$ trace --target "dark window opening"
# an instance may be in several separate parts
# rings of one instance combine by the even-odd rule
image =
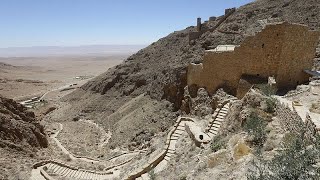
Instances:
[[[203,140],[203,135],[199,135],[200,140]]]
[[[265,44],[262,44],[262,48],[266,47],[265,46]]]

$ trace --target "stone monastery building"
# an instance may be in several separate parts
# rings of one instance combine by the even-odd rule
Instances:
[[[264,79],[268,80],[268,77],[274,77],[276,81],[276,85],[278,89],[293,87],[309,81],[309,75],[303,71],[312,69],[316,48],[320,34],[318,31],[309,31],[308,27],[298,24],[280,23],[278,24],[267,25],[265,29],[253,36],[247,37],[240,46],[226,46],[226,50],[220,46],[213,50],[209,50],[205,52],[203,63],[197,64],[190,64],[188,68],[188,73],[187,80],[189,86],[196,85],[200,87],[204,87],[211,93],[215,91],[219,88],[223,88],[233,94],[241,97],[250,86],[246,85],[255,79]],[[241,83],[243,79],[246,83]]]

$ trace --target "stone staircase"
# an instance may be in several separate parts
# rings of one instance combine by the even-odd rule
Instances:
[[[65,164],[64,163],[53,160],[49,160],[36,163],[33,167],[35,171],[40,170],[40,173],[43,178],[47,180],[55,180],[54,176],[65,178],[75,179],[98,180],[111,179],[119,176],[119,171],[114,171],[112,170],[118,168],[131,161],[134,158],[132,158],[128,160],[119,164],[108,167],[103,170],[105,171],[94,171],[90,170],[82,169]]]
[[[44,170],[49,174],[57,174],[62,177],[68,178],[81,179],[96,179],[98,180],[103,179],[110,178],[110,175],[114,174],[111,172],[100,173],[93,171],[86,170],[80,169],[72,169],[68,167],[61,166],[57,164],[53,163],[50,163],[46,165],[47,169],[48,170]]]
[[[209,123],[205,130],[205,131],[210,138],[212,139],[217,135],[219,130],[225,119],[229,110],[229,109],[232,102],[233,101],[238,99],[235,97],[231,97],[230,95],[230,98],[219,104],[218,105],[212,116],[212,117],[209,121]]]
[[[228,112],[230,104],[228,101],[227,103],[223,104],[219,104],[215,111],[214,112],[205,131],[207,134],[211,139],[218,134],[218,130],[219,130]]]
[[[168,134],[164,148],[164,150],[145,165],[140,168],[136,170],[124,179],[131,180],[135,179],[140,180],[149,180],[150,178],[148,173],[152,170],[157,173],[165,169],[168,163],[173,157],[175,154],[176,148],[176,144],[178,140],[185,131],[185,126],[188,121],[195,122],[191,118],[185,117],[179,117],[171,130]],[[220,104],[218,106],[209,122],[209,123],[205,131],[211,139],[218,134],[218,132],[228,113],[230,105],[234,100],[238,100],[237,98],[230,96],[227,100]]]
[[[124,179],[130,180],[135,179],[142,180],[146,180],[150,179],[149,174],[150,171],[154,171],[155,174],[165,169],[168,163],[175,155],[176,148],[176,144],[181,136],[186,130],[185,129],[186,123],[191,122],[195,122],[189,117],[183,117],[179,116],[176,122],[173,127],[169,132],[167,136],[166,141],[164,148],[160,153],[150,160],[147,163],[130,174]],[[34,165],[34,169],[40,169],[40,174],[47,180],[53,180],[52,176],[55,176],[72,179],[95,179],[93,180],[111,179],[119,176],[119,172],[111,171],[111,169],[119,168],[133,159],[129,159],[129,160],[120,164],[107,168],[102,172],[92,171],[70,166],[56,161],[52,161],[52,160],[40,162]],[[234,97],[230,97],[229,99],[219,104],[217,108],[214,112],[205,131],[206,133],[211,139],[218,134],[218,132],[227,115],[232,100],[238,99]]]
[[[139,168],[133,172],[127,177],[125,179],[129,180],[138,179],[142,180],[149,179],[149,177],[148,172],[152,171],[153,170],[155,174],[165,169],[167,165],[170,160],[175,154],[176,148],[176,144],[178,140],[185,131],[185,122],[189,121],[193,121],[193,120],[187,117],[178,117],[173,127],[168,134],[164,148],[162,152],[152,159],[146,164],[140,168]]]

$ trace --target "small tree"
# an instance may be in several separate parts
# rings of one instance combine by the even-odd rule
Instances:
[[[299,180],[310,179],[315,180],[320,179],[320,168],[316,164],[319,159],[319,146],[319,141],[320,139],[318,135],[313,143],[309,144],[304,140],[304,134],[300,134],[293,137],[290,143],[285,143],[283,149],[276,154],[272,160],[263,160],[262,158],[258,158],[258,161],[253,161],[252,165],[253,169],[250,170],[248,176],[247,174],[248,179],[253,180],[257,179],[261,180],[265,179],[280,180]],[[260,173],[262,169],[264,172]]]
[[[212,151],[214,152],[218,152],[217,151],[226,147],[226,143],[222,138],[222,137],[218,135],[217,137],[216,135],[212,141],[211,146],[210,146]]]
[[[250,114],[250,115],[246,120],[244,124],[244,130],[247,131],[250,136],[252,136],[253,139],[252,140],[253,145],[260,147],[262,147],[264,143],[266,140],[267,135],[266,130],[267,122],[266,124],[265,120],[260,117],[255,113],[254,112]]]
[[[276,94],[277,90],[276,88],[269,86],[271,85],[265,84],[256,84],[255,87],[257,87],[261,92],[267,96],[271,96]]]
[[[266,106],[267,106],[265,110],[267,113],[274,113],[275,112],[276,104],[276,99],[269,97],[271,98],[267,98],[266,102]]]

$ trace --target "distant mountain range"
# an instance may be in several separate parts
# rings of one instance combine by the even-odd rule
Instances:
[[[130,54],[134,53],[143,48],[147,46],[148,45],[86,45],[82,46],[65,46],[67,47],[59,46],[45,46],[23,47],[16,47],[0,48],[0,57],[30,57],[30,56],[34,57],[43,56],[54,56],[77,55],[109,55],[126,54]]]

